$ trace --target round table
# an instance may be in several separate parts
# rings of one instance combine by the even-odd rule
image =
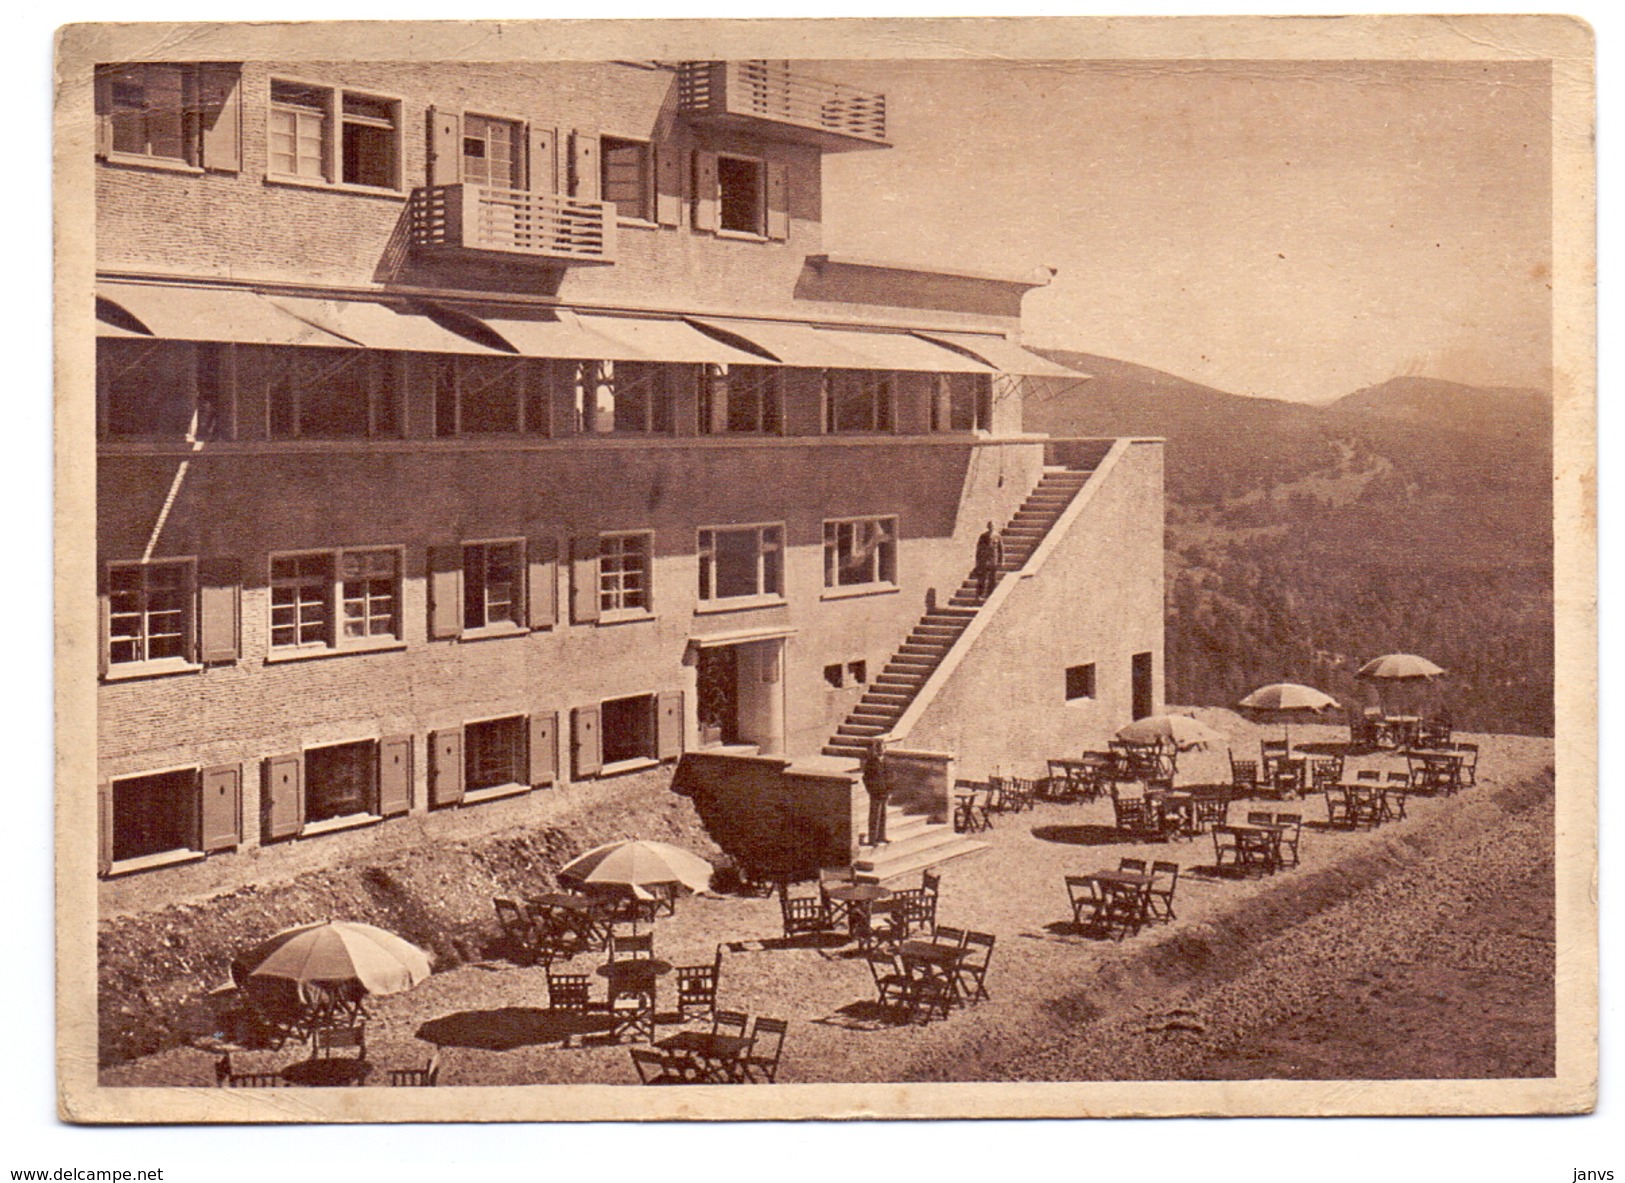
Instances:
[[[852,883],[829,888],[825,893],[830,899],[845,904],[845,917],[849,934],[855,936],[865,935],[869,932],[872,904],[892,898],[892,891],[877,884],[865,883]]]

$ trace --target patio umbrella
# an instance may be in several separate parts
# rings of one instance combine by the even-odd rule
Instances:
[[[1429,682],[1445,673],[1443,669],[1425,658],[1412,654],[1388,654],[1369,661],[1358,670],[1355,677],[1376,684],[1385,715],[1396,713],[1390,709],[1391,690],[1400,687],[1416,687]],[[1417,714],[1416,694],[1408,692],[1399,697],[1406,713]]]
[[[1129,743],[1144,744],[1162,743],[1181,751],[1204,746],[1211,742],[1225,740],[1226,737],[1192,717],[1180,715],[1159,715],[1142,718],[1126,725],[1116,732],[1116,738]]]
[[[263,942],[233,962],[242,979],[251,983],[282,981],[292,983],[303,997],[307,986],[319,984],[331,987],[356,986],[368,994],[385,995],[405,991],[430,976],[429,957],[422,949],[387,931],[364,923],[332,921],[289,928]]]
[[[1243,698],[1238,704],[1241,708],[1265,714],[1279,714],[1288,716],[1284,723],[1286,729],[1285,740],[1290,753],[1290,716],[1294,714],[1317,714],[1340,705],[1329,695],[1310,686],[1293,683],[1272,683],[1256,689]]]
[[[683,849],[661,842],[633,839],[604,844],[578,856],[558,872],[558,879],[586,887],[620,888],[638,899],[653,899],[652,887],[685,887],[693,891],[708,890],[713,869],[709,862]]]

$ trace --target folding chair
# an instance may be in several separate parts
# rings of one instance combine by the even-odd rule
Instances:
[[[994,934],[973,931],[968,933],[962,957],[956,970],[960,992],[966,1001],[972,1003],[989,998],[985,982],[996,938]]]
[[[513,899],[494,897],[493,902],[504,939],[510,950],[517,954],[516,960],[524,964],[534,964],[538,949],[537,930],[530,916]]]
[[[713,1012],[712,1034],[731,1034],[741,1038],[745,1037],[750,1017],[743,1013],[731,1010],[718,1009]]]
[[[753,1083],[775,1083],[776,1077],[788,1027],[787,1020],[758,1017],[753,1022],[751,1033],[752,1047],[742,1062],[743,1073],[746,1080]],[[771,1044],[771,1052],[763,1052],[764,1044]]]
[[[440,1050],[437,1048],[424,1068],[393,1069],[389,1071],[389,1086],[434,1087],[438,1086],[438,1076],[440,1068]]]
[[[1279,862],[1285,863],[1285,852],[1290,851],[1290,864],[1295,867],[1299,865],[1299,848],[1302,824],[1302,815],[1297,813],[1277,813],[1274,818],[1278,827],[1288,827],[1277,831],[1276,842]]]
[[[555,973],[549,968],[547,978],[550,1010],[583,1013],[597,1008],[591,997],[591,980],[587,974],[569,973]]]
[[[1381,807],[1383,820],[1400,820],[1406,817],[1406,804],[1410,783],[1407,773],[1391,772],[1382,797]]]
[[[613,962],[619,960],[654,960],[654,933],[645,933],[625,936],[612,935],[609,942],[609,960]]]
[[[679,1058],[654,1049],[632,1048],[629,1053],[642,1085],[675,1085],[692,1083],[686,1072],[687,1063]]]
[[[714,1012],[719,980],[722,951],[719,945],[715,961],[709,965],[675,967],[674,972],[676,985],[678,1013],[686,1020],[691,1009],[708,1016]]]
[[[1180,870],[1179,864],[1156,860],[1153,864],[1153,879],[1148,891],[1149,916],[1153,919],[1170,921],[1176,918],[1173,907],[1173,900]]]

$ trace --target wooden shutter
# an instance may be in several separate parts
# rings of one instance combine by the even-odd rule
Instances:
[[[552,785],[556,782],[558,765],[557,731],[558,717],[556,712],[542,711],[531,714],[529,722],[529,781],[534,786]]]
[[[112,786],[110,781],[103,781],[97,785],[97,814],[98,832],[97,861],[99,874],[106,874],[111,870],[114,834],[113,827],[113,807]]]
[[[240,573],[238,560],[234,558],[216,558],[200,561],[198,568],[199,593],[198,660],[205,664],[225,664],[237,661],[240,652]]]
[[[716,153],[696,150],[693,159],[693,171],[694,177],[692,226],[695,231],[716,231],[719,224],[718,161]]]
[[[531,629],[551,628],[557,620],[557,539],[552,537],[530,539],[526,545],[528,569],[527,596],[528,624]]]
[[[597,134],[577,130],[571,132],[570,195],[581,200],[596,201],[601,200],[600,140]]]
[[[766,182],[767,236],[771,239],[782,241],[788,239],[789,221],[788,193],[789,189],[789,166],[785,161],[770,159],[765,162]]]
[[[381,816],[390,817],[410,812],[412,787],[412,737],[408,735],[394,735],[379,740],[378,811]]]
[[[679,690],[657,694],[657,714],[656,757],[661,760],[673,759],[681,755],[683,748],[683,693]]]
[[[680,224],[682,196],[682,176],[685,153],[678,145],[669,142],[653,145],[656,195],[656,219],[659,225],[674,227]]]
[[[597,536],[573,539],[571,547],[572,605],[571,610],[572,622],[585,623],[598,621],[600,614],[599,544]]]
[[[463,550],[461,546],[435,546],[429,548],[429,586],[430,595],[429,622],[429,638],[436,639],[456,637],[461,634],[463,618],[462,589],[462,558]]]
[[[201,773],[200,847],[207,853],[238,847],[241,841],[241,767],[238,763],[205,768]]]
[[[602,748],[600,726],[600,708],[596,705],[575,708],[572,714],[573,779],[579,780],[597,774],[602,768]]]
[[[304,813],[303,759],[300,753],[269,757],[264,761],[262,777],[262,835],[265,842],[297,835],[302,830]]]
[[[464,779],[463,730],[460,726],[438,730],[430,733],[430,801],[433,808],[460,804],[464,791]]]
[[[461,181],[462,146],[461,141],[461,117],[458,112],[441,110],[431,107],[428,111],[428,185],[454,185]]]
[[[529,130],[529,187],[532,192],[549,194],[558,192],[557,129],[531,126]]]
[[[239,172],[242,166],[242,148],[241,144],[242,104],[241,67],[234,63],[206,63],[201,66],[199,84],[202,125],[202,163],[207,170],[222,172]]]

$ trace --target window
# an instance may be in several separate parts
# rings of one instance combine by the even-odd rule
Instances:
[[[601,614],[616,612],[648,612],[652,610],[651,585],[651,564],[652,536],[646,533],[604,534],[600,539],[599,572],[599,608]]]
[[[841,688],[844,684],[844,666],[838,662],[824,666],[823,675],[828,685],[832,688]]]
[[[104,339],[97,342],[98,417],[101,433],[111,438],[163,438],[216,439],[229,437],[230,364],[231,346],[212,342],[183,342]]]
[[[200,135],[197,67],[192,64],[146,63],[99,67],[97,77],[98,110],[110,124],[109,152],[114,155],[172,162],[195,167],[200,164]]]
[[[397,356],[373,351],[289,346],[262,351],[266,378],[267,432],[271,439],[388,437],[399,435],[401,387]]]
[[[463,628],[469,630],[508,626],[517,627],[523,625],[523,544],[519,542],[488,542],[463,545]]]
[[[601,141],[601,199],[615,204],[618,218],[654,221],[654,216],[649,144],[604,136]]]
[[[991,375],[969,373],[937,374],[937,398],[933,404],[933,429],[940,431],[964,431],[987,429],[990,425],[991,401]]]
[[[1065,697],[1068,702],[1085,699],[1092,699],[1096,697],[1096,667],[1094,662],[1070,667],[1065,670]]]
[[[719,226],[721,230],[756,235],[765,235],[765,191],[762,160],[730,156],[718,156],[717,161],[719,212]]]
[[[889,376],[882,372],[850,370],[830,370],[826,375],[825,429],[828,434],[892,431],[891,388]]]
[[[376,815],[378,811],[376,742],[362,741],[309,749],[304,756],[305,824],[310,824],[350,817]]]
[[[320,86],[274,79],[270,84],[269,173],[274,177],[392,189],[400,187],[400,125],[398,101]]]
[[[847,663],[848,677],[853,684],[861,685],[868,682],[866,661],[859,660]]]
[[[706,433],[732,432],[778,434],[782,429],[782,402],[779,367],[736,365],[726,367],[710,366],[700,390],[700,430]]]
[[[624,761],[643,759],[658,759],[657,700],[653,694],[605,701],[601,708],[602,759],[606,765]]]
[[[662,363],[618,361],[581,362],[577,372],[576,394],[579,430],[586,433],[624,433],[671,434],[675,427],[674,394],[676,375],[684,368]]]
[[[112,781],[112,862],[122,862],[171,852],[197,849],[198,844],[200,799],[199,774],[195,768]]]
[[[373,644],[399,639],[400,554],[396,549],[375,549],[273,556],[271,560],[271,645],[273,649],[319,649]],[[341,606],[342,626],[335,635],[334,604]]]
[[[529,786],[526,720],[523,715],[464,725],[465,792],[470,792],[516,784]]]
[[[484,187],[526,189],[522,125],[513,121],[470,114],[463,117],[462,129],[462,179],[466,184]]]
[[[194,566],[190,561],[117,564],[109,568],[109,662],[117,664],[145,662],[167,659],[188,660],[192,654]]]
[[[699,534],[699,600],[706,601],[743,597],[782,596],[782,527],[777,525],[701,530]]]
[[[535,433],[546,435],[548,430],[551,371],[549,362],[524,359],[469,357],[444,357],[434,359],[435,411],[436,434],[440,436]],[[550,365],[573,368],[574,363],[558,362]]]
[[[825,587],[832,588],[896,582],[896,518],[884,517],[824,522],[824,547]]]

